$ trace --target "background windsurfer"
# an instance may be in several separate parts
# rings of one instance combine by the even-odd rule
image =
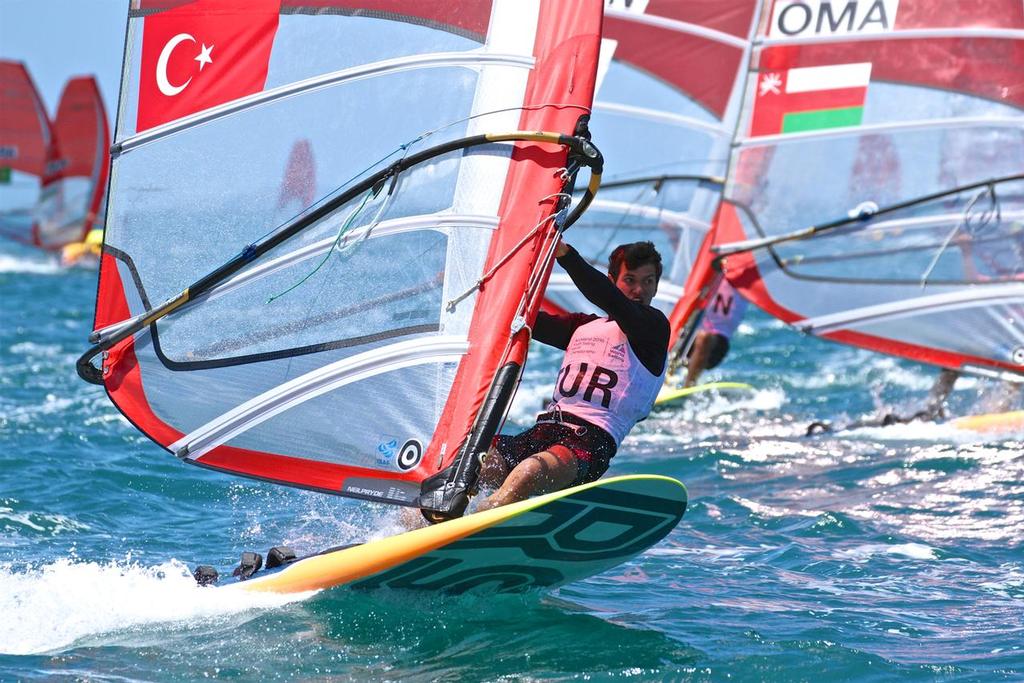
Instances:
[[[591,266],[570,246],[560,242],[556,251],[558,261],[584,296],[608,316],[579,313],[556,315],[540,313],[533,329],[535,340],[567,351],[547,411],[538,416],[536,425],[516,436],[499,435],[484,460],[479,484],[497,490],[479,504],[480,511],[598,479],[607,469],[612,456],[631,427],[648,415],[664,380],[670,324],[662,312],[651,306],[662,271],[661,256],[650,241],[617,246],[610,256],[607,277]]]
[[[746,311],[748,303],[724,278],[706,309],[688,356],[686,377],[684,387],[694,386],[703,370],[716,368],[725,359],[730,347],[730,339],[739,325]]]

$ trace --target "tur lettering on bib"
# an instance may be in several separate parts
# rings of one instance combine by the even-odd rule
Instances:
[[[607,318],[599,318],[576,329],[571,338],[555,386],[552,407],[574,415],[602,428],[612,436],[618,445],[634,425],[648,415],[663,383],[664,373],[655,377],[637,358],[620,326]]]

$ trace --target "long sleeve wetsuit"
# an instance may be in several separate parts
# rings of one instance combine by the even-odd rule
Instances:
[[[665,315],[656,308],[633,301],[623,294],[607,275],[602,273],[586,262],[570,245],[567,253],[558,258],[558,262],[565,270],[581,293],[593,304],[607,313],[608,317],[619,325],[626,337],[633,352],[643,365],[652,375],[660,376],[665,367],[670,330],[670,325]],[[533,331],[533,337],[538,341],[563,350],[567,348],[573,333],[577,328],[598,318],[595,314],[576,313],[553,315],[542,312],[538,315]]]

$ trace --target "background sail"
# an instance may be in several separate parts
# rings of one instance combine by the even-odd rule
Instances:
[[[603,270],[610,252],[618,244],[651,239],[663,257],[664,272],[654,304],[669,314],[675,305],[721,197],[722,185],[713,179],[724,178],[745,75],[744,60],[757,16],[757,0],[668,0],[627,3],[611,0],[606,3],[601,62],[607,68],[596,96],[591,127],[609,166],[599,197],[566,237],[582,255]],[[562,269],[556,266],[546,293],[547,302],[561,309],[591,311],[594,307],[581,296]]]
[[[35,244],[36,208],[44,178],[56,174],[57,150],[48,115],[29,74],[23,63],[0,60],[0,235],[28,244]]]
[[[1024,371],[1024,182],[1018,177],[958,191],[967,185],[1024,174],[1024,9],[1019,2],[958,3],[950,1],[882,0],[872,3],[810,3],[776,0],[755,51],[718,234],[717,243],[781,235],[850,215],[862,218],[812,237],[725,258],[726,277],[749,299],[776,316],[814,334],[882,352],[952,368]],[[871,216],[874,209],[904,203],[906,208]],[[950,193],[925,202],[916,199],[944,191]]]
[[[146,434],[191,463],[244,475],[368,499],[413,504],[421,481],[448,466],[472,429],[497,368],[510,359],[512,319],[524,313],[523,294],[553,229],[537,233],[536,243],[509,253],[551,215],[566,159],[564,148],[530,143],[459,149],[425,162],[337,209],[194,302],[111,349],[102,368],[111,400]],[[103,328],[150,310],[276,230],[282,170],[302,139],[317,151],[317,180],[326,188],[344,188],[424,148],[480,133],[546,129],[570,134],[591,101],[601,14],[600,2],[452,2],[439,6],[409,1],[265,2],[145,0],[131,10],[95,327]],[[494,270],[482,292],[473,292],[478,278]]]
[[[101,227],[100,213],[108,179],[110,135],[105,108],[95,79],[91,75],[70,79],[62,92],[53,126],[60,147],[61,165],[60,175],[45,183],[40,199],[37,239],[39,246],[49,249],[57,249],[69,243],[82,241],[93,227]]]

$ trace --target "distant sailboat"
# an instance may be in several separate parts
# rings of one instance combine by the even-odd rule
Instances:
[[[40,246],[37,221],[37,210],[43,185],[59,177],[60,167],[56,142],[45,107],[24,64],[11,61],[0,61],[0,236],[26,244]]]
[[[778,0],[756,42],[723,202],[710,248],[702,256],[680,320],[690,321],[715,277],[715,263],[741,294],[774,316],[816,336],[949,369],[1017,382],[1024,382],[1024,19],[1019,1],[971,5],[954,1],[914,0],[853,4],[823,2],[819,5]]]
[[[108,178],[110,137],[106,113],[96,80],[91,75],[70,79],[65,86],[60,99],[53,127],[60,150],[61,166],[60,173],[43,184],[40,200],[38,228],[36,234],[36,245],[54,251],[69,244],[84,242],[92,228],[102,229],[100,214]]]

